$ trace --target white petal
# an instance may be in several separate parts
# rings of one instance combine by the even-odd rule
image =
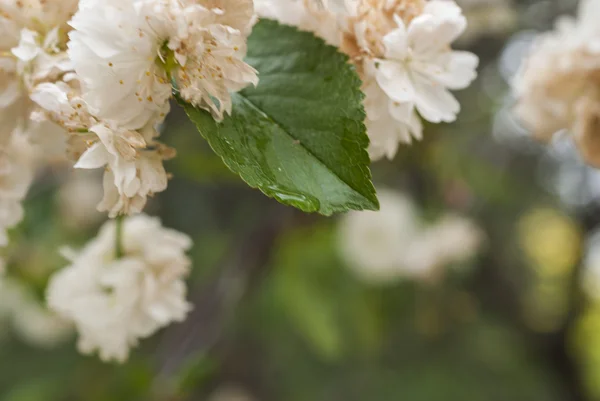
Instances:
[[[439,53],[447,50],[452,42],[463,32],[466,27],[466,19],[461,16],[455,19],[447,18],[438,18],[434,16],[425,14],[417,17],[412,21],[408,29],[408,40],[409,46],[414,50],[414,57],[421,60],[436,56]]]
[[[421,69],[422,73],[428,75],[432,81],[436,82],[450,89],[455,90],[463,89],[469,86],[473,80],[477,77],[477,67],[479,63],[478,57],[472,53],[464,51],[452,51],[439,56],[437,60],[432,60],[433,63],[438,62],[437,64],[428,64],[426,68]]]
[[[395,20],[398,25],[398,27],[386,35],[383,39],[386,51],[384,56],[388,59],[404,60],[407,56],[408,52],[408,38],[405,24],[399,17],[395,16]]]
[[[36,40],[39,33],[26,29],[21,30],[21,39],[18,47],[13,48],[11,51],[14,56],[23,61],[31,61],[40,53],[41,49],[37,44]]]
[[[408,102],[413,100],[415,95],[415,91],[407,70],[405,66],[401,63],[392,61],[380,60],[377,67],[376,79],[379,85],[392,100],[398,102]]]
[[[59,87],[58,85],[49,83],[42,83],[34,88],[34,89],[30,96],[32,100],[45,110],[56,113],[66,112],[68,115],[72,111],[66,92]]]
[[[456,115],[460,110],[460,105],[451,93],[441,85],[432,85],[425,79],[417,76],[414,81],[415,87],[415,104],[418,111],[425,120],[435,123],[444,122],[451,122],[456,119]]]
[[[414,103],[407,103],[389,102],[389,111],[393,118],[404,123],[408,123],[411,119],[414,112]]]
[[[94,169],[99,168],[105,166],[109,162],[110,158],[110,154],[106,150],[102,143],[98,143],[100,142],[94,144],[84,152],[74,167],[84,169]]]

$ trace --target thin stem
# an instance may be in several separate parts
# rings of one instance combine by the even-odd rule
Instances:
[[[115,228],[116,226],[115,246],[115,255],[118,260],[124,256],[123,238],[123,226],[124,216],[120,215],[116,217],[116,221]]]

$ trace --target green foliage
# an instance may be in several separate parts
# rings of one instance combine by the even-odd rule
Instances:
[[[335,235],[330,226],[321,226],[292,233],[283,238],[274,261],[275,271],[268,283],[264,303],[277,305],[275,313],[285,315],[285,317],[316,355],[325,360],[334,361],[352,353],[369,354],[379,346],[381,327],[377,305],[369,297],[368,291],[351,276],[337,257]]]
[[[50,399],[57,399],[56,395],[60,393],[62,385],[59,382],[48,379],[35,379],[35,378],[30,381],[18,385],[7,395],[3,399],[3,401],[46,401]]]
[[[363,122],[365,117],[362,101],[361,83],[354,69],[347,61],[347,57],[311,34],[266,20],[256,24],[248,44],[248,62],[260,72],[260,85],[233,95],[233,112],[220,123],[215,122],[210,114],[179,100],[202,135],[230,169],[239,175],[251,186],[287,205],[294,206],[306,212],[318,212],[325,215],[348,210],[378,209],[378,203],[372,183],[367,151],[368,140]]]
[[[288,232],[278,245],[271,275],[260,292],[261,296],[256,304],[248,306],[247,321],[253,325],[249,331],[240,333],[238,341],[258,331],[262,337],[261,358],[265,368],[264,379],[273,385],[278,399],[289,401],[384,401],[400,399],[423,401],[535,400],[556,401],[562,399],[558,384],[552,381],[551,375],[539,361],[529,353],[527,340],[504,322],[492,316],[475,314],[467,318],[456,311],[460,304],[454,296],[460,288],[449,287],[442,293],[445,283],[436,289],[401,282],[384,288],[368,288],[357,281],[337,256],[335,232],[327,224]]]

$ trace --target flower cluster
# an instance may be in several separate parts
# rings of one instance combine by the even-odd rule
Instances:
[[[136,345],[139,339],[147,337],[170,323],[184,320],[191,307],[185,300],[186,288],[183,280],[189,271],[190,261],[185,253],[191,246],[191,240],[183,234],[162,227],[159,220],[141,214],[125,219],[121,231],[121,238],[117,238],[116,222],[112,221],[105,224],[96,238],[85,246],[81,252],[65,251],[72,264],[55,275],[48,286],[47,295],[49,307],[67,320],[73,322],[80,335],[78,345],[81,352],[90,353],[97,351],[103,360],[125,361],[131,347]]]
[[[7,245],[7,229],[16,225],[24,216],[21,204],[33,179],[37,156],[52,157],[60,153],[81,169],[103,169],[103,197],[96,208],[112,217],[140,213],[151,196],[166,189],[169,177],[162,163],[175,156],[175,150],[158,141],[159,130],[170,109],[169,103],[174,93],[186,102],[210,112],[217,121],[232,111],[231,93],[258,82],[257,72],[244,61],[247,37],[255,20],[253,0],[0,0],[0,245]],[[125,360],[129,347],[168,323],[184,319],[190,307],[185,300],[185,286],[182,280],[191,264],[184,253],[192,243],[184,235],[163,229],[157,221],[141,215],[127,220],[120,232],[115,222],[107,224],[96,238],[80,254],[72,255],[72,265],[53,276],[48,291],[49,306],[78,328],[80,336],[79,347],[84,352],[98,351],[103,359]],[[87,188],[87,198],[95,198],[94,192]]]
[[[480,229],[469,220],[457,215],[447,215],[430,225],[424,225],[418,216],[412,202],[401,194],[390,190],[378,190],[381,209],[377,212],[351,212],[341,222],[339,233],[341,255],[347,260],[349,267],[361,278],[370,283],[388,283],[400,278],[407,278],[419,280],[432,280],[448,265],[467,261],[475,255],[480,248],[484,237]]]
[[[169,111],[169,101],[175,88],[184,100],[209,111],[218,119],[231,112],[231,93],[257,82],[257,72],[242,60],[246,50],[246,40],[253,22],[254,10],[252,0],[237,1],[191,0],[53,0],[1,0],[0,6],[0,147],[9,146],[11,136],[17,130],[25,131],[32,141],[46,141],[50,131],[63,133],[67,147],[67,154],[76,162],[75,167],[86,169],[104,168],[104,198],[98,206],[100,211],[108,211],[111,217],[141,212],[148,198],[167,187],[168,176],[162,162],[173,157],[176,151],[157,141],[159,127]]]
[[[600,118],[600,30],[597,23],[597,17],[600,13],[600,0],[583,0],[580,5],[579,16],[575,19],[567,16],[559,20],[555,31],[540,35],[534,44],[530,56],[524,64],[514,82],[514,91],[518,100],[516,111],[525,126],[530,129],[535,137],[543,141],[549,141],[557,132],[567,130],[572,134],[584,159],[592,165],[600,166],[600,138],[597,134]]]
[[[462,51],[453,51],[450,46],[466,29],[466,20],[459,7],[453,1],[441,0],[276,0],[259,0],[256,5],[258,13],[315,33],[347,54],[355,65],[364,82],[363,89],[366,95],[365,104],[367,115],[366,124],[371,143],[369,151],[373,161],[385,157],[392,159],[396,154],[399,142],[410,143],[413,138],[422,139],[422,119],[435,123],[455,121],[461,106],[449,90],[465,89],[475,78],[478,59],[474,54]]]
[[[41,135],[49,127],[29,119],[34,107],[28,95],[30,90],[40,83],[59,79],[68,68],[69,62],[64,51],[64,38],[62,34],[71,15],[76,11],[78,1],[68,0],[50,2],[41,0],[1,0],[0,5],[0,177],[0,245],[7,245],[6,230],[19,223],[23,215],[21,203],[28,190],[33,178],[33,161],[31,144],[37,135]]]

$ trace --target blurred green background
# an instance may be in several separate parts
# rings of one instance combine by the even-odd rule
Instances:
[[[509,84],[536,32],[550,29],[557,15],[575,13],[574,1],[460,0],[471,26],[458,46],[476,52],[481,59],[478,81],[458,96],[463,107],[457,123],[425,127],[425,140],[402,148],[394,162],[382,161],[372,166],[376,186],[393,190],[411,199],[421,220],[430,223],[451,212],[470,218],[484,235],[482,245],[469,258],[442,268],[444,273],[425,279],[401,277],[379,286],[354,274],[340,248],[340,217],[326,218],[302,213],[280,205],[248,187],[228,171],[179,112],[174,110],[165,126],[165,141],[180,153],[167,167],[174,176],[167,191],[152,201],[146,212],[161,216],[164,225],[188,233],[194,240],[193,273],[188,282],[194,309],[185,323],[171,326],[140,345],[124,365],[103,364],[96,358],[77,355],[71,330],[47,317],[43,308],[44,287],[50,274],[67,264],[57,250],[63,245],[80,246],[93,237],[105,216],[92,211],[101,194],[98,175],[76,175],[63,166],[51,166],[41,172],[26,202],[26,220],[11,235],[8,264],[10,288],[0,291],[0,401],[158,401],[195,400],[228,401],[600,401],[600,301],[585,289],[594,286],[593,252],[600,246],[594,235],[600,220],[600,173],[582,164],[568,139],[558,139],[547,147],[535,143],[513,118]]]

